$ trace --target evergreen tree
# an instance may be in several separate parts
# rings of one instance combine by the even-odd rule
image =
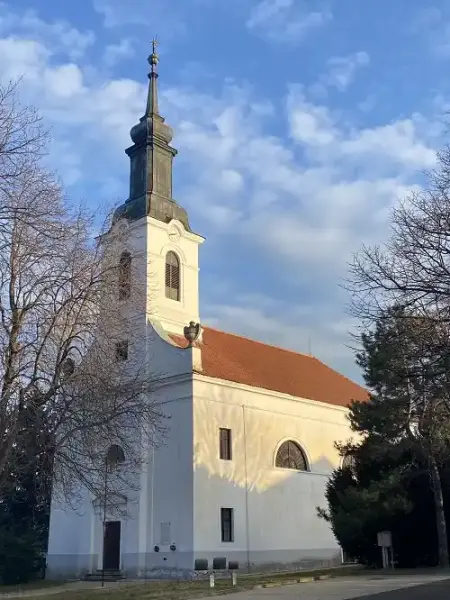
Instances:
[[[22,583],[43,575],[45,563],[50,503],[51,469],[51,444],[45,428],[45,414],[37,415],[29,409],[25,414],[22,427],[17,436],[17,443],[14,448],[14,454],[3,496],[0,500],[0,581],[5,584]]]
[[[321,514],[330,520],[336,536],[346,551],[367,563],[373,562],[380,554],[376,538],[377,531],[392,530],[397,557],[402,564],[448,564],[448,546],[444,503],[448,486],[446,478],[448,463],[450,434],[448,425],[446,353],[441,342],[443,337],[435,322],[414,317],[401,307],[394,307],[378,320],[374,329],[362,336],[362,350],[357,356],[357,361],[363,370],[365,381],[371,391],[369,402],[353,402],[350,409],[351,428],[362,437],[359,444],[347,444],[340,447],[341,453],[352,457],[351,466],[336,472],[328,483],[327,497],[330,512]]]
[[[336,470],[328,482],[326,492],[328,511],[319,511],[329,522],[337,539],[345,552],[358,560],[363,564],[381,566],[381,553],[377,543],[377,532],[388,530],[392,532],[395,558],[399,566],[412,567],[438,564],[436,524],[434,514],[433,496],[426,468],[416,462],[407,450],[403,451],[398,447],[387,447],[384,452],[367,440],[352,448],[353,454],[352,466]]]

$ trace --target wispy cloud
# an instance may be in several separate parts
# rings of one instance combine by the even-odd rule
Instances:
[[[102,18],[104,27],[108,29],[119,29],[129,26],[142,30],[146,28],[149,41],[157,33],[167,41],[185,34],[187,30],[185,23],[187,18],[186,11],[187,2],[176,0],[136,0],[93,0],[93,8]]]
[[[425,39],[432,54],[439,58],[450,58],[450,14],[448,10],[444,10],[435,6],[431,6],[416,14],[409,31]]]
[[[300,43],[304,37],[316,29],[323,26],[332,19],[332,13],[328,10],[323,10],[311,11],[308,7],[308,3],[298,0],[261,0],[252,9],[247,21],[247,25],[248,29],[273,41],[282,42],[291,44]]]
[[[133,40],[129,38],[122,38],[118,43],[108,44],[105,49],[103,55],[103,60],[104,64],[108,67],[114,67],[118,63],[123,60],[129,58],[134,55],[135,51],[134,47]]]
[[[348,322],[343,316],[345,300],[337,287],[351,253],[363,242],[379,241],[385,234],[387,213],[395,200],[420,184],[420,171],[433,165],[435,148],[440,142],[440,131],[434,115],[410,114],[363,126],[348,113],[337,111],[325,96],[320,102],[299,84],[281,89],[277,98],[264,98],[249,85],[229,83],[197,91],[182,84],[165,85],[161,76],[160,103],[166,120],[175,130],[174,145],[181,151],[176,160],[177,196],[209,243],[202,250],[207,257],[214,245],[225,255],[227,247],[244,252],[255,265],[264,265],[264,276],[253,280],[252,296],[249,300],[249,273],[234,272],[228,291],[219,299],[207,282],[209,274],[202,270],[203,314],[216,325],[305,351],[310,335],[314,353],[349,372],[354,359],[345,347]],[[86,64],[85,56],[90,43],[80,42],[78,54],[61,53],[61,36],[36,16],[25,26],[3,11],[0,26],[0,76],[6,78],[24,75],[23,94],[41,108],[55,135],[52,160],[71,190],[84,190],[97,200],[125,198],[129,165],[123,151],[129,143],[129,129],[141,115],[145,104],[145,56],[142,62],[142,81],[115,77],[99,63],[116,60],[130,50],[126,41],[118,46],[111,40],[98,64]],[[329,62],[329,84],[342,89],[349,85],[358,68],[365,66],[364,57],[360,53]],[[296,5],[285,0],[276,13],[298,15]],[[254,28],[272,20],[267,13],[256,13]],[[78,31],[75,39],[90,40],[89,31]]]
[[[319,75],[316,81],[309,86],[308,90],[312,96],[320,98],[325,98],[331,89],[336,89],[341,92],[345,92],[355,80],[357,75],[360,70],[368,66],[370,62],[370,58],[368,53],[364,51],[360,51],[344,56],[333,56],[327,60],[325,71]]]
[[[211,302],[206,308],[204,319],[205,324],[228,331],[306,354],[310,353],[339,370],[357,379],[361,378],[358,368],[355,364],[351,346],[355,345],[349,340],[348,347],[343,346],[343,341],[347,336],[349,330],[356,331],[356,324],[352,319],[347,318],[331,307],[321,304],[314,307],[306,303],[294,303],[265,295],[244,295],[233,289],[228,289],[224,297],[233,297],[234,303]]]
[[[92,30],[81,31],[63,19],[57,19],[50,21],[46,21],[40,18],[36,12],[31,10],[23,12],[13,12],[5,3],[0,3],[0,34],[2,33],[14,31],[15,36],[26,36],[31,37],[33,42],[45,43],[52,46],[52,50],[54,54],[60,54],[66,56],[72,60],[79,60],[94,43],[97,38]]]
[[[358,70],[368,65],[369,63],[369,56],[365,51],[360,51],[347,56],[332,57],[328,61],[328,65],[329,71],[324,80],[325,83],[336,88],[341,91],[345,91],[353,81]]]
[[[148,2],[146,3],[142,0],[130,0],[126,4],[120,0],[93,0],[93,6],[95,11],[102,17],[104,26],[108,28],[122,27],[125,24],[133,24],[150,25],[152,18]],[[156,2],[156,11],[160,9],[160,2]],[[145,11],[145,4],[147,4],[147,8]]]

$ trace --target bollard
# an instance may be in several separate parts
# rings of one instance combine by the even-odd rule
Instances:
[[[232,586],[236,586],[237,582],[237,574],[236,572],[232,572]]]
[[[210,588],[214,588],[215,586],[215,580],[214,573],[211,573],[209,578],[210,584]]]

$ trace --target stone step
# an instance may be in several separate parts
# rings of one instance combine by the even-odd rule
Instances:
[[[109,582],[118,581],[125,579],[125,575],[123,571],[117,570],[105,570],[103,578],[104,580]],[[93,581],[97,582],[102,580],[102,570],[96,570],[95,572],[89,573],[84,576],[84,580],[89,581]]]
[[[123,571],[119,569],[105,569],[104,573],[107,574],[118,575],[123,574]],[[102,569],[97,569],[96,568],[95,573],[100,574],[102,573]]]

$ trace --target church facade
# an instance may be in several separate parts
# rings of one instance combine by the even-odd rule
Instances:
[[[209,567],[237,562],[242,570],[340,564],[342,554],[328,524],[317,516],[317,506],[325,507],[325,485],[341,459],[333,444],[351,437],[346,409],[351,399],[365,399],[366,391],[313,357],[278,348],[204,326],[197,341],[190,348],[183,334],[186,324],[199,322],[199,247],[205,240],[191,229],[187,213],[172,197],[172,163],[177,151],[170,145],[173,133],[159,113],[157,92],[156,51],[150,56],[149,91],[145,114],[131,132],[133,145],[126,151],[131,161],[130,197],[116,212],[116,226],[126,228],[126,246],[116,260],[134,267],[130,272],[149,288],[142,314],[135,317],[128,352],[144,352],[152,368],[164,372],[157,391],[169,417],[167,440],[157,448],[148,440],[138,490],[122,497],[127,509],[119,516],[111,511],[103,515],[98,500],[85,493],[81,507],[75,510],[55,498],[52,502],[47,563],[47,577],[76,577],[103,568],[124,571],[127,576],[150,576],[164,570],[190,572],[207,561]]]

